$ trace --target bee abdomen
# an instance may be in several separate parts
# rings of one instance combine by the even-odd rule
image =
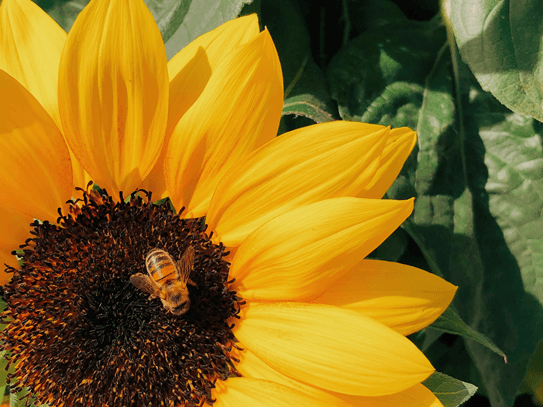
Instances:
[[[170,255],[166,251],[159,249],[152,249],[148,254],[146,258],[146,266],[147,270],[150,275],[155,281],[164,283],[169,279],[167,278],[174,279],[175,275],[176,268],[175,263]]]

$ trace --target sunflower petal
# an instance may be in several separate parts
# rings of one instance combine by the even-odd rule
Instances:
[[[229,378],[226,382],[218,384],[218,389],[213,391],[213,395],[217,401],[212,405],[215,407],[290,407],[294,406],[299,407],[305,406],[310,407],[325,407],[336,406],[341,407],[346,405],[339,400],[332,404],[309,396],[291,388],[269,381],[242,377],[240,378]]]
[[[392,184],[399,174],[404,164],[416,143],[416,133],[407,127],[391,130],[384,149],[379,167],[373,178],[357,196],[367,198],[374,198],[378,199],[382,197]]]
[[[164,168],[163,163],[171,133],[185,112],[198,98],[208,82],[211,75],[217,67],[232,50],[256,37],[259,33],[258,18],[254,15],[249,15],[232,20],[199,37],[176,54],[168,63],[168,69],[170,81],[168,120],[165,140],[161,155],[155,166],[148,176],[142,183],[142,188],[153,191],[153,199],[162,199],[169,195],[166,188],[164,177]]]
[[[59,107],[65,135],[72,150],[92,178],[112,195],[116,196],[120,190],[132,193],[149,173],[157,160],[162,147],[167,117],[168,93],[168,79],[164,44],[152,15],[141,0],[93,0],[79,15],[72,28],[61,59],[59,86]]]
[[[404,335],[408,335],[427,326],[437,319],[451,303],[457,288],[442,278],[417,268],[397,263],[374,260],[364,260],[332,284],[323,294],[311,302],[334,305],[359,312],[376,320]]]
[[[337,396],[354,407],[395,407],[399,406],[404,407],[443,407],[443,405],[440,401],[431,391],[421,384],[416,384],[416,385],[397,393],[379,397],[366,397],[342,395]]]
[[[58,75],[59,63],[63,47],[67,37],[66,33],[52,18],[33,2],[29,0],[3,0],[0,6],[0,68],[8,73],[26,88],[41,104],[60,129],[60,121],[58,109]]]
[[[383,126],[360,123],[339,121],[310,126],[287,133],[275,139],[254,153],[248,160],[231,171],[220,183],[213,197],[207,219],[210,230],[214,230],[226,245],[239,244],[248,234],[267,221],[279,215],[302,205],[336,197],[358,195],[368,182],[372,180],[381,160],[381,156],[390,129]]]
[[[0,68],[6,71],[20,83],[38,100],[54,121],[58,128],[61,129],[61,124],[58,106],[58,77],[59,63],[67,34],[52,18],[33,2],[28,0],[4,0],[0,5]],[[90,178],[84,171],[79,162],[70,150],[70,157],[73,169],[74,185],[85,186]]]
[[[298,208],[271,220],[252,233],[241,245],[234,256],[230,270],[230,278],[236,278],[236,289],[245,300],[297,301],[315,298],[326,290],[332,282],[350,269],[379,245],[410,215],[414,201],[370,200],[359,198],[334,198]]]
[[[236,369],[245,377],[267,380],[287,386],[321,400],[331,403],[337,403],[341,400],[353,407],[442,407],[442,405],[435,395],[422,384],[417,384],[409,388],[398,393],[382,396],[370,397],[349,395],[327,391],[321,388],[315,387],[291,378],[282,374],[268,366],[253,353],[247,350],[244,350],[235,355],[241,360],[236,365]]]
[[[245,377],[265,380],[277,383],[294,389],[302,392],[310,396],[327,402],[331,405],[341,400],[331,392],[310,385],[288,377],[267,365],[253,353],[246,349],[234,355],[240,360],[236,365],[236,369]]]
[[[228,54],[238,47],[257,37],[260,31],[256,14],[252,14],[232,20],[197,38],[176,54],[168,63],[168,70],[170,81],[170,97],[168,115],[168,127],[167,134],[170,134],[188,108],[195,102],[202,92],[213,73]]]
[[[415,345],[403,336],[370,318],[353,311],[327,305],[296,303],[252,303],[244,310],[240,319],[232,331],[243,347],[250,351],[272,368],[294,379],[332,391],[347,394],[365,396],[380,396],[400,392],[426,379],[434,370],[430,363]]]
[[[283,102],[283,88],[281,70],[277,53],[268,31],[263,31],[257,37],[231,52],[214,72],[201,95],[180,120],[171,137],[165,159],[165,173],[166,185],[175,208],[186,207],[188,217],[198,217],[206,214],[212,194],[221,178],[246,155],[276,136]]]
[[[29,233],[31,229],[29,225],[33,221],[32,217],[10,209],[0,208],[0,266],[6,264],[17,269],[19,265],[15,256],[10,253],[14,250],[18,250],[20,245],[24,243],[26,239],[32,237]],[[0,285],[4,285],[12,275],[4,272],[4,267],[1,267],[0,278]]]
[[[72,196],[72,168],[67,148],[60,132],[52,119],[36,99],[20,84],[8,74],[0,70],[0,149],[0,191],[0,206],[42,220],[55,220],[58,215],[57,210]]]

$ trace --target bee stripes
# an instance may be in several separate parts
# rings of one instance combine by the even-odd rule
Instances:
[[[176,267],[175,263],[170,255],[166,251],[159,249],[152,249],[148,254],[146,258],[146,267],[151,277],[158,283],[164,284],[171,280],[176,279]]]

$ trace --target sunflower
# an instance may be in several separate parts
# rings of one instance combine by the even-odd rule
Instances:
[[[30,0],[3,0],[0,9],[0,151],[1,163],[0,260],[8,266],[3,275],[6,327],[0,337],[12,368],[11,391],[28,388],[37,402],[57,406],[146,406],[150,405],[277,406],[351,406],[442,405],[421,383],[435,370],[428,360],[405,336],[431,324],[448,306],[457,288],[435,276],[407,265],[364,259],[411,214],[413,201],[381,200],[417,140],[411,129],[339,121],[302,128],[276,137],[283,101],[281,67],[268,30],[260,31],[256,15],[235,19],[196,39],[168,62],[161,36],[149,10],[141,0],[94,0],[81,12],[68,35]],[[176,316],[129,282],[132,275],[146,272],[145,257],[152,248],[164,250],[176,261],[192,250],[188,311]]]

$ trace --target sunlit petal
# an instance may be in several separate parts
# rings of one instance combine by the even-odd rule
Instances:
[[[49,115],[35,98],[20,84],[8,74],[0,70],[0,149],[0,191],[0,206],[43,220],[56,220],[58,215],[57,211],[72,195],[72,168],[67,147],[59,130]]]
[[[399,174],[406,160],[416,143],[416,133],[408,128],[398,128],[391,131],[389,135],[382,155],[380,164],[374,177],[357,196],[367,198],[381,198],[387,191]]]
[[[168,81],[164,44],[152,15],[141,0],[93,0],[79,15],[72,28],[61,59],[59,86],[59,105],[64,132],[74,153],[94,180],[115,197],[120,190],[130,193],[137,188],[153,167],[161,151],[167,119]]]
[[[46,13],[31,0],[3,0],[0,5],[0,68],[8,73],[20,83],[38,100],[54,121],[60,130],[61,124],[58,106],[58,72],[61,55],[67,36],[66,32]],[[70,151],[70,156],[73,169],[74,185],[84,186],[89,179],[75,157]]]
[[[270,381],[284,385],[307,394],[318,399],[331,403],[336,403],[340,400],[334,393],[302,382],[291,378],[283,374],[267,365],[252,352],[245,349],[235,354],[240,362],[236,364],[236,369],[245,377],[260,379]]]
[[[290,407],[294,406],[299,407],[305,406],[310,407],[325,407],[336,406],[341,407],[349,407],[339,399],[333,403],[311,397],[301,392],[274,382],[250,378],[240,377],[242,378],[230,378],[225,382],[218,384],[218,388],[212,392],[217,401],[212,405],[215,407]]]
[[[348,196],[357,196],[373,177],[379,166],[383,149],[390,129],[382,126],[360,123],[339,121],[305,127],[282,135],[255,152],[247,161],[237,166],[222,179],[213,197],[207,218],[210,230],[214,230],[226,245],[239,244],[248,234],[267,221],[281,214],[305,204],[316,202],[329,198]]]
[[[337,396],[354,407],[439,407],[443,407],[443,405],[440,401],[431,391],[421,384],[417,384],[398,393],[377,397],[368,397],[341,395],[338,394]]]
[[[0,69],[5,70],[28,90],[40,103],[60,128],[60,121],[58,109],[58,75],[59,63],[63,47],[67,37],[66,33],[52,18],[33,2],[29,0],[2,0],[0,7]]]
[[[354,310],[370,317],[390,327],[403,335],[408,335],[429,325],[442,314],[452,301],[457,287],[437,276],[417,268],[397,263],[374,260],[364,260],[329,286],[323,295],[317,298],[313,302],[333,305]]]
[[[169,196],[164,179],[164,168],[163,163],[166,152],[166,147],[172,132],[182,116],[200,95],[207,84],[211,75],[230,52],[239,46],[256,37],[259,32],[258,19],[256,15],[250,15],[232,20],[197,38],[176,54],[168,63],[168,68],[170,83],[170,93],[168,113],[168,121],[162,153],[154,168],[142,183],[141,188],[153,191],[153,199],[160,199]]]
[[[248,349],[269,366],[290,377],[328,390],[352,395],[379,396],[400,392],[426,379],[434,370],[430,363],[415,345],[403,336],[370,318],[353,311],[327,305],[296,303],[262,303],[249,305],[244,311],[241,320],[236,322],[233,332],[244,348]]]
[[[199,37],[178,52],[168,63],[168,70],[170,81],[170,93],[167,134],[171,133],[181,117],[200,95],[205,87],[211,76],[225,59],[228,54],[238,47],[257,37],[260,31],[257,16],[254,14],[234,19]]]
[[[359,198],[335,198],[301,207],[271,220],[252,233],[240,246],[231,264],[230,276],[236,279],[236,289],[245,300],[287,301],[304,300],[314,298],[324,292],[332,282],[350,269],[383,242],[411,213],[414,201],[370,200]]]
[[[187,217],[196,217],[204,215],[207,211],[211,197],[219,180],[248,154],[276,136],[283,102],[283,87],[280,65],[276,50],[268,32],[264,31],[251,41],[237,48],[229,54],[212,75],[205,89],[197,100],[180,120],[171,137],[165,160],[165,173],[166,185],[176,208],[187,207]]]
[[[372,397],[350,395],[328,391],[296,380],[282,374],[268,366],[253,353],[248,350],[244,350],[235,354],[241,361],[235,365],[237,369],[243,376],[275,382],[292,388],[300,391],[318,399],[333,404],[341,400],[353,407],[396,407],[400,406],[404,407],[442,407],[442,405],[435,395],[422,384],[417,384],[403,391],[389,395]]]

